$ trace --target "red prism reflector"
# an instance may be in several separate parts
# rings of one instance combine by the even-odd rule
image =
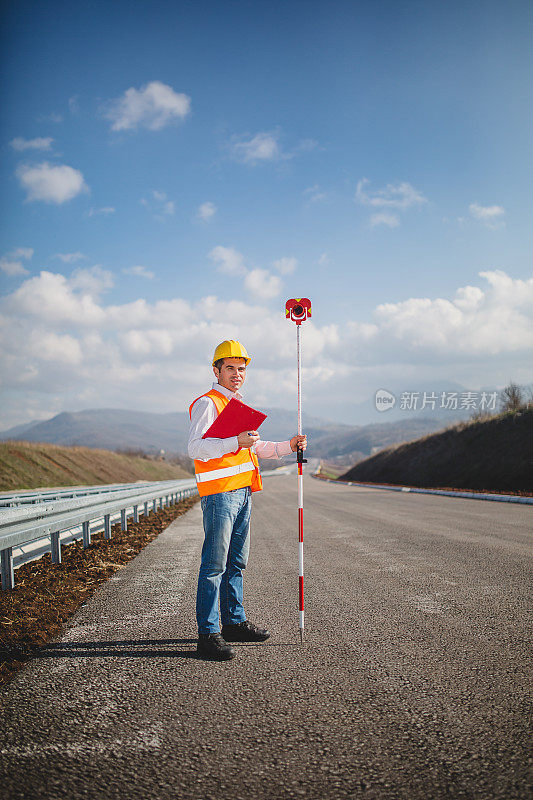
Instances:
[[[311,309],[311,301],[307,298],[296,298],[294,299],[289,299],[286,303],[286,317],[292,321],[299,325],[304,321],[312,316]]]

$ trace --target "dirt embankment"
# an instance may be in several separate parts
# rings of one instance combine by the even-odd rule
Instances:
[[[428,488],[445,487],[502,492],[533,493],[533,408],[525,408],[519,411],[505,413],[488,419],[458,424],[439,433],[434,434],[384,450],[356,465],[340,477],[344,480],[399,484]]]
[[[92,485],[134,482],[140,480],[161,480],[187,478],[193,477],[180,466],[136,455],[127,455],[99,449],[75,446],[71,447],[21,441],[0,442],[0,491],[79,485]]]

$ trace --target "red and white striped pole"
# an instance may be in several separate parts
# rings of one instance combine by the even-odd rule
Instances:
[[[303,466],[305,462],[303,449],[297,447],[298,491],[298,537],[299,559],[299,624],[300,640],[303,644],[304,620],[304,531],[303,508]],[[297,365],[298,387],[298,414],[297,431],[298,435],[302,435],[301,400],[301,367],[300,344],[300,324],[311,315],[311,302],[306,298],[288,300],[286,304],[286,316],[296,323],[297,337]]]
[[[304,532],[303,509],[303,450],[298,447],[297,452],[298,486],[298,531],[299,553],[299,622],[300,640],[303,644],[304,618]],[[301,409],[301,369],[300,346],[300,326],[298,323],[297,328],[297,350],[298,384],[298,421],[297,432],[299,436],[302,432]]]

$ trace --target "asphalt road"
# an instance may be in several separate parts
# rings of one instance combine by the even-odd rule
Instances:
[[[249,619],[269,627],[273,635],[266,644],[237,644],[238,658],[223,664],[196,659],[194,613],[196,574],[202,537],[199,505],[174,523],[96,593],[76,615],[61,641],[50,645],[16,677],[0,699],[0,767],[3,798],[99,798],[231,800],[302,798],[531,798],[531,537],[532,507],[337,486],[305,478],[306,630],[304,646],[298,644],[296,476],[267,478],[265,492],[254,496],[251,559],[247,570],[246,599]]]

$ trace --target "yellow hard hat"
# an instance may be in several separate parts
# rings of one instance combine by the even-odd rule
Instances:
[[[251,359],[248,354],[244,346],[238,340],[225,340],[216,347],[213,359],[213,367],[218,359],[237,357],[241,357],[245,359],[246,365],[248,365]]]

